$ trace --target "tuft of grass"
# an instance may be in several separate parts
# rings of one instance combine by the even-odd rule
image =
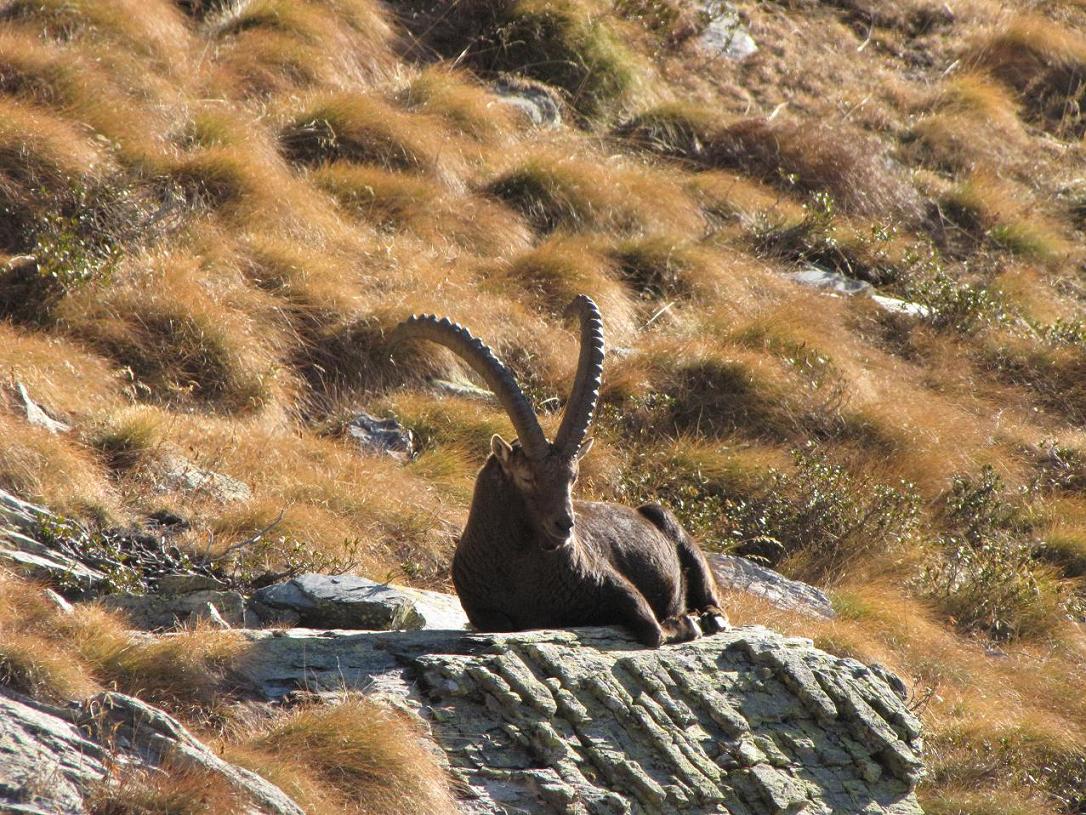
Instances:
[[[827,192],[845,208],[858,214],[914,220],[921,215],[921,202],[914,188],[883,147],[866,136],[843,128],[817,127],[759,119],[727,120],[701,107],[683,103],[669,103],[640,113],[617,128],[616,133],[647,150],[684,160],[700,167],[738,170],[779,188],[807,193]]]
[[[72,659],[67,643],[54,641],[55,627],[63,612],[43,595],[42,587],[16,579],[7,569],[0,568],[0,589],[3,593],[4,603],[0,605],[0,683],[34,698],[56,702],[86,696],[97,687],[88,674],[87,666],[77,659]]]
[[[156,68],[182,72],[189,66],[193,37],[177,7],[171,0],[121,0],[108,4],[70,2],[66,0],[13,0],[0,9],[0,22],[32,23],[47,36],[60,40],[86,40],[99,46],[107,44],[121,51],[133,52],[149,60]]]
[[[674,236],[658,234],[642,238],[629,239],[618,243],[607,252],[615,264],[617,273],[640,297],[653,299],[690,298],[698,296],[709,297],[715,293],[716,283],[723,275],[721,260],[707,249]]]
[[[312,176],[315,184],[332,195],[343,208],[383,230],[406,230],[435,247],[450,243],[482,255],[498,255],[527,245],[527,231],[518,218],[505,209],[478,197],[453,194],[439,184],[421,176],[340,161],[314,170]]]
[[[500,142],[504,134],[513,129],[516,119],[507,106],[496,103],[495,98],[468,75],[440,64],[424,68],[399,95],[402,104],[410,110],[439,117],[458,133],[484,143]]]
[[[318,165],[333,161],[344,160],[402,172],[428,172],[449,178],[455,177],[457,147],[438,120],[427,114],[403,112],[377,96],[352,93],[322,94],[308,102],[302,109],[291,114],[280,135],[283,152],[291,161],[308,165]]]
[[[85,448],[66,436],[54,435],[46,430],[29,426],[23,421],[0,411],[0,486],[18,495],[47,504],[56,511],[75,514],[89,513],[108,517],[118,511],[118,500],[115,490],[98,464]]]
[[[1057,228],[1036,206],[1030,204],[1028,195],[1019,187],[979,170],[950,192],[941,203],[945,213],[964,229],[980,239],[985,239],[995,246],[1024,257],[1051,261],[1067,254],[1071,248]]]
[[[269,719],[254,728],[234,733],[224,746],[225,757],[276,782],[307,811],[376,815],[410,812],[452,812],[457,807],[447,779],[426,744],[421,728],[406,714],[363,696],[353,695],[333,705],[318,704],[304,705]],[[284,762],[304,769],[304,774],[283,772]],[[325,789],[315,795],[314,785]],[[333,810],[330,805],[338,803],[341,808]]]
[[[206,282],[209,272],[196,257],[161,255],[143,258],[151,268],[132,268],[106,289],[84,289],[59,304],[56,317],[73,333],[99,348],[130,370],[140,395],[168,403],[194,400],[232,411],[252,411],[271,401],[276,389],[275,351],[274,326],[260,326],[247,311],[254,306],[253,294],[244,287],[220,280],[216,297],[211,294]]]
[[[497,30],[497,48],[489,57],[489,69],[519,71],[532,78],[560,88],[568,93],[574,108],[587,117],[602,117],[628,103],[640,82],[643,69],[635,55],[621,41],[621,35],[596,4],[577,0],[546,2],[542,0],[518,0]]]
[[[128,469],[136,466],[142,458],[153,452],[162,442],[165,417],[161,412],[145,406],[125,408],[109,415],[103,423],[91,431],[89,441],[104,457],[111,469]]]
[[[89,815],[228,815],[244,810],[243,797],[222,774],[200,768],[172,766],[167,761],[164,766],[151,771],[128,767],[115,768],[106,778],[89,789],[83,801]]]
[[[608,331],[614,342],[624,344],[632,339],[636,331],[635,307],[629,291],[615,279],[613,269],[604,256],[592,251],[588,241],[579,238],[553,237],[535,248],[512,258],[507,264],[501,264],[487,275],[485,285],[489,288],[497,287],[504,293],[516,290],[550,314],[559,314],[578,294],[585,293],[592,297],[608,317]]]
[[[501,199],[524,215],[538,231],[545,233],[559,229],[572,230],[596,229],[622,233],[646,233],[669,230],[689,233],[699,228],[701,219],[692,201],[661,172],[645,167],[618,165],[606,168],[595,162],[548,153],[537,153],[519,162],[490,183],[485,191]]]
[[[974,46],[971,56],[972,63],[986,69],[1017,92],[1026,110],[1045,127],[1060,135],[1080,137],[1086,128],[1081,111],[1086,90],[1086,44],[1069,29],[1038,15],[1026,13],[1015,16],[1004,26]]]

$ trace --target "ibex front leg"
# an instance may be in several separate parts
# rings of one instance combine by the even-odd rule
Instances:
[[[648,646],[655,648],[664,644],[690,641],[701,635],[701,630],[692,617],[684,615],[658,621],[647,600],[635,586],[620,574],[614,573],[603,587],[603,603],[615,610],[618,622],[628,627],[639,641]]]

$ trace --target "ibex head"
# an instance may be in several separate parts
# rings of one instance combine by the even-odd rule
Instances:
[[[603,327],[599,309],[589,297],[580,294],[566,310],[566,314],[579,317],[581,332],[581,348],[576,376],[561,424],[553,442],[546,439],[534,411],[512,374],[487,346],[461,326],[431,315],[413,316],[396,327],[391,339],[393,344],[411,338],[425,338],[445,345],[462,357],[488,384],[506,410],[518,435],[511,445],[496,434],[491,441],[491,452],[505,477],[521,496],[542,547],[549,550],[556,549],[571,539],[575,524],[572,501],[572,489],[578,475],[579,461],[590,449],[592,441],[586,437],[598,400],[604,354]]]

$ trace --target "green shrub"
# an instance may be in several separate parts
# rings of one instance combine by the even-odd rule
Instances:
[[[1068,584],[1060,580],[1054,567],[1038,561],[1038,545],[1024,536],[1030,532],[1029,518],[1022,504],[1024,493],[1016,497],[1008,494],[1000,478],[991,466],[985,465],[978,478],[965,475],[956,477],[946,497],[942,511],[944,532],[939,539],[941,551],[936,560],[925,567],[920,578],[921,589],[963,630],[979,632],[998,640],[1042,635],[1051,631],[1075,600]]]
[[[729,501],[728,512],[735,546],[739,548],[767,548],[762,544],[775,541],[778,561],[787,560],[788,571],[807,577],[824,580],[831,579],[856,560],[880,552],[893,552],[915,537],[918,531],[920,500],[915,488],[907,482],[889,485],[852,473],[841,465],[832,463],[815,447],[793,450],[796,472],[771,471],[766,488],[755,496]]]

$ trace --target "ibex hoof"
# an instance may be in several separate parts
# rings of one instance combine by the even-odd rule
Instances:
[[[701,627],[706,635],[713,635],[730,629],[730,623],[727,616],[724,611],[715,606],[709,606],[699,611],[700,617]]]
[[[699,638],[702,634],[700,626],[695,618],[691,614],[669,618],[660,624],[664,635],[663,642],[668,643],[678,643],[687,642]]]
[[[708,614],[701,618],[702,627],[707,635],[711,635],[723,632],[729,630],[730,624],[726,617],[713,613]]]

